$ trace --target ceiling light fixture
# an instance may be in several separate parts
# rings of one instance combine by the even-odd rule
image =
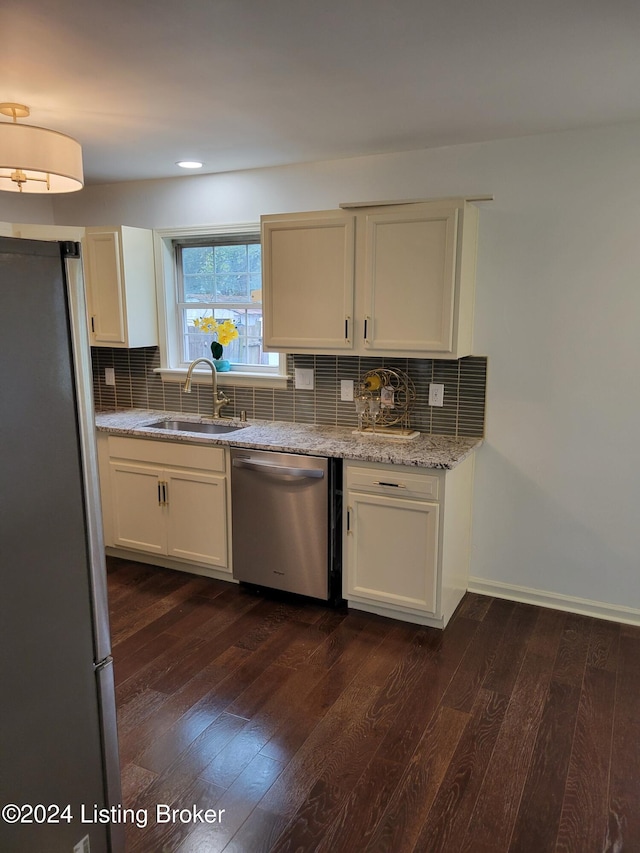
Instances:
[[[31,125],[17,124],[17,119],[28,117],[31,111],[24,105],[12,103],[0,103],[0,113],[12,117],[12,122],[0,122],[0,190],[30,193],[61,193],[81,190],[84,184],[81,146],[77,141],[63,134]]]
[[[202,162],[193,160],[183,160],[176,163],[179,167],[187,169],[195,169],[202,168],[204,164]]]

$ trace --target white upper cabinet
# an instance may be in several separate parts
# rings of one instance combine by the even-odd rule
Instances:
[[[299,214],[266,216],[262,218],[263,261],[263,301],[265,321],[265,349],[410,357],[459,358],[472,353],[472,344],[477,234],[477,209],[462,199]]]
[[[270,348],[282,351],[301,349],[325,350],[330,349],[352,349],[354,298],[354,251],[355,217],[338,210],[287,216],[263,217],[262,224],[264,341]]]
[[[12,236],[24,239],[67,241],[79,242],[83,239],[85,231],[84,227],[78,226],[65,226],[30,224],[14,224],[12,227]]]
[[[91,342],[92,346],[103,346],[129,348],[158,345],[155,279],[152,231],[124,226],[106,228],[90,227],[86,229],[83,245],[88,317]]]
[[[366,346],[374,350],[423,352],[430,351],[453,353],[453,322],[456,266],[457,210],[425,210],[421,208],[392,213],[366,215],[366,228],[364,278],[364,319],[363,338]]]

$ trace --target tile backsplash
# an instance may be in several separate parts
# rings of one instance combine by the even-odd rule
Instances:
[[[239,416],[243,409],[250,418],[345,426],[357,426],[354,403],[340,401],[340,380],[349,379],[356,381],[370,369],[384,367],[402,370],[410,376],[416,388],[416,402],[411,415],[411,427],[427,433],[461,436],[483,436],[484,427],[487,357],[472,356],[454,361],[295,354],[287,356],[288,388],[280,390],[225,385],[223,390],[232,402],[225,410],[225,416]],[[209,383],[194,385],[192,394],[184,394],[180,383],[163,381],[155,369],[161,367],[158,347],[133,349],[92,348],[93,381],[95,406],[98,411],[132,408],[146,408],[209,415],[212,407],[211,390]],[[293,377],[295,367],[313,368],[315,372],[315,390],[294,390]],[[428,389],[431,382],[445,384],[444,407],[429,407]],[[114,368],[116,386],[105,385],[105,367]]]

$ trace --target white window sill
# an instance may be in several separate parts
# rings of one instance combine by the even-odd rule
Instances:
[[[217,373],[218,386],[232,385],[239,387],[256,387],[280,390],[287,390],[287,375],[271,374],[259,372],[254,373],[241,371],[226,371]],[[156,368],[153,372],[160,375],[164,382],[184,383],[187,375],[187,368]],[[193,382],[197,384],[211,384],[211,370],[202,370],[194,369],[192,376]]]

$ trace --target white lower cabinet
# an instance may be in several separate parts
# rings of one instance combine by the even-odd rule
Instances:
[[[110,544],[117,546],[166,555],[166,517],[163,511],[160,499],[160,488],[162,469],[151,466],[144,466],[112,460],[109,464],[109,476],[111,491],[112,517],[112,535]]]
[[[199,567],[202,573],[208,573],[204,567],[229,575],[231,571],[228,467],[227,448],[116,437],[98,437],[105,538],[110,553],[135,552],[154,556],[153,562],[177,568]]]
[[[356,462],[345,464],[345,493],[343,574],[343,593],[350,607],[422,624],[444,627],[466,591],[469,566],[473,461],[472,456],[450,471]]]
[[[228,555],[226,483],[226,476],[205,473],[171,470],[166,472],[167,544],[167,554],[177,558],[226,568],[229,564]]]
[[[450,471],[344,460],[343,595],[350,607],[406,621],[444,628],[467,589],[471,536],[471,510],[474,459],[473,454]],[[97,437],[105,542],[109,554],[225,579],[232,580],[229,456],[228,447],[117,436],[99,432]]]

